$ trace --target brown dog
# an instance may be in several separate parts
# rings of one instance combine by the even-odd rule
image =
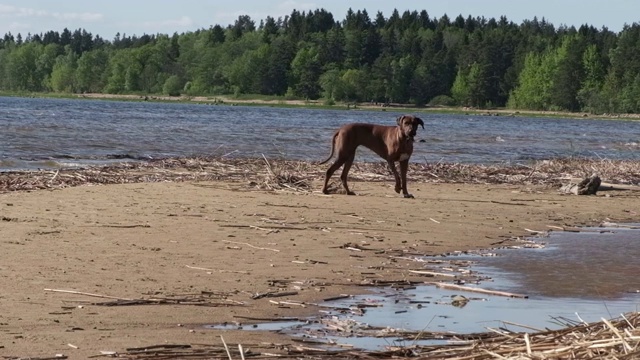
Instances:
[[[333,137],[331,152],[328,158],[319,164],[323,164],[329,161],[336,151],[337,159],[327,170],[323,189],[323,193],[328,194],[328,181],[337,169],[344,165],[341,176],[341,181],[348,195],[355,195],[355,193],[349,190],[347,183],[347,176],[354,160],[357,147],[362,145],[371,150],[388,162],[389,167],[395,178],[395,191],[403,194],[405,198],[414,198],[407,192],[406,177],[409,159],[413,151],[413,144],[418,125],[424,129],[424,123],[422,119],[411,115],[404,115],[397,118],[397,126],[386,126],[362,123],[356,123],[346,124],[336,131]],[[400,176],[395,166],[397,160],[400,164]]]

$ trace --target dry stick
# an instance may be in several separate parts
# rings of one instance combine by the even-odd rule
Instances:
[[[228,356],[229,360],[233,360],[228,347],[223,337],[224,336],[220,336],[221,339]]]
[[[212,269],[199,267],[195,267],[187,265],[185,265],[187,268],[197,270],[208,271],[212,272],[216,271],[222,273],[233,273],[246,274],[249,272],[245,271],[238,271],[228,270]]]
[[[54,175],[49,181],[50,182],[52,182],[55,178],[56,180],[56,178],[59,174],[60,170],[58,169]]]
[[[524,339],[526,346],[527,350],[527,354],[530,356],[532,355],[532,351],[530,342],[529,335],[530,334],[526,333],[525,332]]]
[[[264,229],[286,230],[307,230],[307,228],[301,227],[278,226],[277,226],[263,226],[259,228]],[[254,225],[240,225],[226,224],[222,224],[224,225],[219,225],[220,227],[231,228],[258,228]]]
[[[502,322],[506,324],[520,327],[532,330],[538,332],[544,332],[544,330],[526,325],[520,324],[513,322],[502,320]]]
[[[252,321],[262,321],[269,322],[290,321],[298,321],[301,319],[294,317],[287,317],[273,318],[269,318],[251,317],[238,315],[234,315],[233,317],[239,319],[247,320]]]
[[[457,275],[453,274],[443,273],[434,272],[430,271],[408,270],[408,272],[416,274],[425,275],[436,276],[451,277],[455,278]]]
[[[121,228],[150,228],[151,226],[147,224],[143,224],[125,225],[111,225],[107,224],[105,225],[101,225],[102,227]]]
[[[238,347],[241,355],[241,359],[244,360],[245,360],[244,352],[243,348],[241,344],[238,344]]]
[[[493,295],[525,299],[528,298],[528,295],[524,295],[505,292],[500,291],[488,290],[480,288],[469,287],[451,284],[440,283],[434,282],[425,282],[425,284],[430,285],[434,285],[440,288],[448,289],[453,290],[466,291],[486,294]]]
[[[248,243],[235,242],[233,241],[223,240],[223,242],[235,244],[244,245],[248,246],[255,249],[272,251],[275,252],[280,252],[280,250],[276,249],[267,248],[257,247],[252,245]]]
[[[606,324],[609,329],[622,341],[624,348],[626,354],[629,350],[633,350],[633,347],[632,347],[626,342],[624,338],[620,333],[617,328],[616,328],[607,320],[603,318],[601,318],[604,324]]]
[[[614,183],[601,182],[599,189],[600,190],[625,190],[640,191],[640,186],[629,185],[621,184],[612,184]]]
[[[105,295],[81,292],[77,291],[66,290],[50,289],[46,289],[45,287],[44,291],[63,293],[73,294],[94,297],[111,299],[127,301],[132,301],[135,299],[117,297]]]

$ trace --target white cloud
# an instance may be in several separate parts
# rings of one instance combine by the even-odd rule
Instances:
[[[22,32],[29,30],[31,28],[31,24],[19,22],[12,22],[8,24],[6,24],[6,26],[7,32],[11,32],[15,35]]]
[[[97,13],[60,13],[56,12],[52,13],[42,10],[32,8],[18,7],[4,4],[0,4],[0,17],[38,18],[51,18],[59,20],[77,20],[85,22],[93,22],[102,20],[104,18],[103,14]]]
[[[54,13],[50,15],[59,20],[78,20],[86,22],[93,22],[102,20],[104,18],[103,14],[95,13]]]
[[[172,19],[161,21],[149,21],[142,23],[146,27],[189,27],[193,26],[194,22],[189,16],[183,16],[177,19]]]
[[[306,2],[302,2],[294,0],[288,0],[281,2],[278,6],[279,10],[284,11],[289,11],[289,12],[295,9],[296,10],[301,11],[314,10],[319,7],[314,3]]]

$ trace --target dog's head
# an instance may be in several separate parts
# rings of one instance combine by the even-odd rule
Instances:
[[[424,130],[424,124],[423,120],[418,117],[411,115],[403,115],[397,118],[397,123],[400,128],[403,135],[411,140],[415,137],[418,126],[421,126]]]

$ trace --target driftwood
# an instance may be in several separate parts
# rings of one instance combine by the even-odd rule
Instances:
[[[590,177],[585,178],[579,181],[572,178],[568,185],[563,186],[560,190],[562,193],[578,195],[595,195],[599,189],[601,184],[601,178],[595,174]]]
[[[52,292],[72,294],[100,298],[112,299],[115,301],[99,302],[90,303],[91,305],[100,306],[122,306],[145,305],[185,305],[213,307],[224,306],[245,306],[244,303],[227,299],[228,294],[220,294],[209,292],[202,292],[198,294],[190,294],[178,296],[174,295],[163,297],[156,296],[152,298],[126,298],[97,294],[68,290],[48,289],[44,289],[45,291]]]
[[[623,191],[640,191],[640,186],[627,184],[619,184],[608,182],[603,182],[598,176],[594,175],[583,179],[577,178],[572,178],[567,185],[565,185],[560,188],[560,192],[568,194],[581,195],[595,195],[599,191],[610,191],[614,190]]]
[[[521,298],[525,299],[528,298],[528,295],[524,295],[500,291],[490,290],[480,288],[464,286],[459,285],[442,283],[434,282],[427,282],[424,284],[434,285],[440,288],[452,290],[465,291],[485,294],[492,295],[509,297],[516,298]]]
[[[262,293],[262,294],[258,293],[252,296],[252,299],[271,298],[279,297],[292,296],[298,295],[298,292],[296,291],[281,292],[275,291],[271,291],[271,292]]]
[[[636,191],[640,191],[640,186],[633,185],[617,184],[610,183],[606,182],[601,182],[599,189],[600,191],[611,190],[623,190]]]

